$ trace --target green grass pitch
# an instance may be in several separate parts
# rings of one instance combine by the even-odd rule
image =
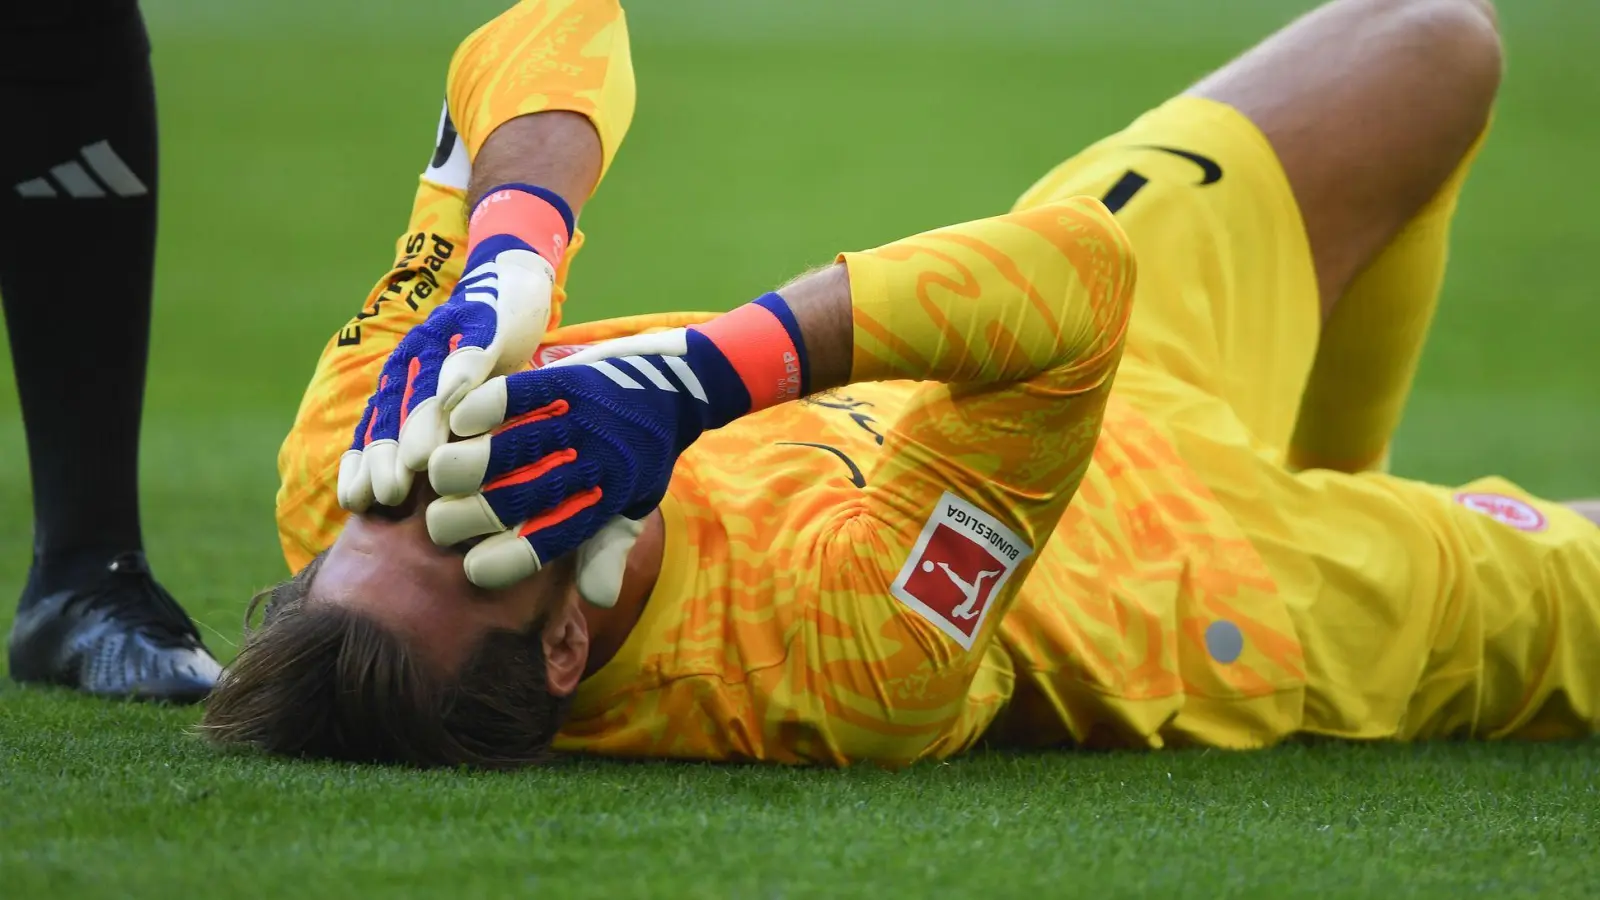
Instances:
[[[184,732],[195,713],[108,704],[0,686],[0,897],[702,896],[707,897],[1003,896],[1322,897],[1595,896],[1600,890],[1600,746],[1296,747],[1260,754],[990,756],[892,774],[581,762],[514,776],[422,774],[216,756]],[[584,318],[664,308],[728,308],[843,247],[870,246],[914,231],[998,211],[1050,165],[1167,96],[1310,4],[1308,0],[928,0],[920,2],[638,0],[631,11],[640,104],[628,145],[584,219],[592,240],[574,276],[572,312]],[[161,88],[164,199],[156,328],[143,464],[147,535],[155,568],[229,657],[247,595],[284,575],[271,520],[275,452],[321,345],[385,269],[433,138],[445,64],[457,40],[492,12],[496,3],[146,0]],[[1396,455],[1397,471],[1447,482],[1496,471],[1548,495],[1600,494],[1600,295],[1593,282],[1600,75],[1592,60],[1600,7],[1570,0],[1503,2],[1510,65],[1494,134],[1466,192],[1445,301]],[[9,380],[0,379],[0,627],[6,627],[29,554],[24,443]]]

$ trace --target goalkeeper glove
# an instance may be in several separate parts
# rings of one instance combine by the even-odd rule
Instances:
[[[549,320],[555,273],[572,235],[574,218],[565,200],[548,190],[521,184],[507,184],[487,192],[470,215],[467,268],[448,299],[403,338],[383,366],[378,386],[359,423],[350,449],[341,457],[337,488],[338,502],[347,511],[362,512],[374,502],[389,506],[401,504],[410,491],[413,472],[425,470],[431,452],[448,441],[447,416],[465,396],[491,376],[523,369],[543,339]]]
[[[578,591],[591,603],[608,607],[616,602],[626,557],[644,517],[658,505],[666,491],[675,460],[706,430],[720,427],[745,414],[807,393],[805,351],[799,328],[785,300],[771,293],[701,326],[622,338],[599,344],[543,368],[494,379],[466,395],[450,416],[450,428],[459,434],[479,436],[438,447],[428,465],[431,484],[442,496],[427,509],[427,524],[434,543],[451,545],[485,534],[492,535],[468,551],[464,563],[469,580],[484,588],[503,588],[538,571],[543,565],[584,544],[579,560]]]

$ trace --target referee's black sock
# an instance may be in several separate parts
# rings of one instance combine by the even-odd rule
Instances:
[[[24,608],[45,595],[86,585],[120,552],[142,549],[138,494],[138,445],[148,348],[156,225],[157,124],[148,40],[136,4],[117,0],[89,4],[64,0],[60,4],[24,5],[40,11],[24,18],[0,65],[0,107],[14,126],[0,143],[0,290],[26,430],[34,504],[34,565],[22,599]]]

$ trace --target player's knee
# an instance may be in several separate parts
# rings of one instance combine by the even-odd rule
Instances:
[[[1498,35],[1498,15],[1496,7],[1492,0],[1465,0],[1465,5],[1472,7],[1485,23]]]
[[[1431,83],[1436,86],[1432,111],[1447,114],[1449,121],[1470,130],[1467,140],[1475,139],[1486,125],[1500,85],[1503,69],[1503,49],[1495,9],[1490,0],[1410,0],[1400,5],[1401,21],[1431,75]]]

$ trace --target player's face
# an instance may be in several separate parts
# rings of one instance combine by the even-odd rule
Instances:
[[[462,551],[436,546],[429,537],[424,516],[425,505],[437,496],[424,483],[404,507],[351,516],[316,577],[309,594],[314,601],[341,604],[354,608],[407,637],[415,650],[444,671],[453,671],[463,662],[479,638],[491,627],[522,631],[542,615],[577,602],[570,580],[560,578],[555,572],[543,573],[504,590],[490,591],[474,586],[465,576]]]

